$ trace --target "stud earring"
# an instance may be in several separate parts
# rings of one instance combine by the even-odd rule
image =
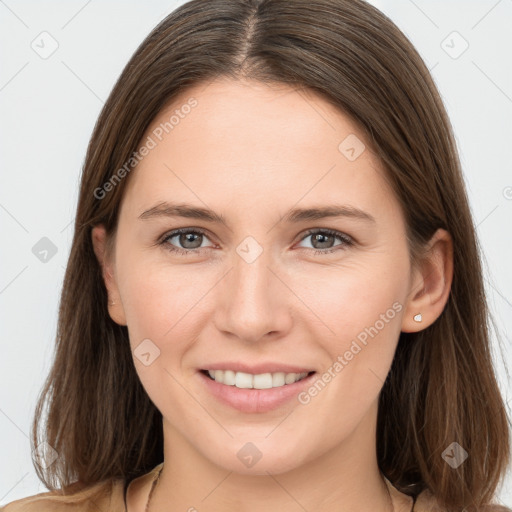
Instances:
[[[420,322],[422,321],[422,317],[421,313],[416,314],[413,318],[415,320],[413,321]]]
[[[109,305],[113,306],[114,304],[115,306],[115,301],[111,300],[113,301],[109,302]]]

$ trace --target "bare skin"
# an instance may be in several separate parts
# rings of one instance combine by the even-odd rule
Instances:
[[[132,351],[146,338],[159,347],[160,355],[147,367],[134,355],[134,364],[144,388],[164,417],[164,467],[149,510],[228,512],[262,512],[270,509],[291,512],[299,510],[348,512],[393,510],[377,461],[375,441],[378,397],[393,359],[400,332],[424,330],[441,315],[449,295],[452,278],[452,243],[448,232],[439,229],[429,243],[430,250],[416,270],[410,264],[403,215],[377,158],[367,149],[352,162],[337,147],[350,133],[365,141],[354,123],[318,96],[289,88],[220,79],[186,90],[151,123],[146,137],[192,96],[198,103],[133,170],[122,201],[114,254],[106,254],[104,226],[93,228],[92,240],[110,298],[109,314],[116,323],[128,326]],[[198,370],[219,361],[270,362],[293,364],[316,371],[319,377],[330,368],[331,381],[306,404],[294,398],[273,411],[246,414],[220,402],[209,393]],[[141,214],[162,201],[185,203],[212,210],[225,217],[227,225],[198,219],[164,216],[140,219]],[[347,216],[288,222],[283,218],[289,209],[335,205],[356,207],[372,216],[374,221]],[[385,316],[384,325],[350,361],[344,356],[357,336]],[[150,482],[130,488],[128,511],[143,512]],[[264,251],[249,264],[236,249],[250,235]],[[236,454],[250,441],[263,455],[251,468],[243,464]],[[352,246],[335,236],[322,239],[306,231],[331,229],[352,237]],[[203,235],[174,236],[158,246],[163,237],[179,227],[205,231]],[[346,364],[338,373],[332,369],[340,354]],[[170,252],[169,246],[190,251],[187,255]],[[412,320],[421,311],[422,322]]]

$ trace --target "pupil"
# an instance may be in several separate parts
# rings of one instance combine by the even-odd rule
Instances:
[[[327,239],[332,238],[332,235],[327,235],[319,233],[315,235],[315,241],[322,243],[327,243],[326,240],[329,240]],[[326,247],[322,247],[320,248],[324,248]],[[323,241],[321,240],[324,239]]]
[[[196,248],[200,246],[200,242],[198,245],[197,242],[199,239],[200,235],[192,233],[188,233],[186,234],[182,234],[181,236],[180,243],[186,248]],[[194,242],[193,238],[196,237],[198,238],[195,240],[196,244],[191,246],[190,246],[185,245],[189,242]]]

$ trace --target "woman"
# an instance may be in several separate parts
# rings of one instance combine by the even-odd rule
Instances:
[[[37,407],[33,431],[38,475],[51,491],[11,503],[4,510],[84,510],[120,511],[230,510],[414,511],[506,510],[494,504],[494,494],[510,460],[508,422],[490,356],[487,310],[478,248],[454,139],[446,112],[429,72],[410,42],[386,16],[362,0],[194,0],[178,8],[152,31],[124,69],[96,124],[84,165],[72,247],[62,294],[55,361]],[[49,410],[44,426],[40,418],[46,406]]]

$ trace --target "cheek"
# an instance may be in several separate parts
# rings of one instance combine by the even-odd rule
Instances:
[[[134,363],[139,379],[151,399],[160,410],[165,410],[169,400],[176,404],[180,404],[186,401],[183,391],[174,378],[179,379],[184,356],[197,337],[191,322],[197,312],[194,306],[204,294],[203,289],[194,273],[184,274],[180,267],[154,262],[150,263],[149,258],[137,257],[133,252],[131,257],[118,264],[118,274],[120,278],[120,292],[123,302]],[[144,354],[150,354],[144,362]]]
[[[359,381],[351,387],[360,388],[366,381],[371,368],[375,375],[384,379],[391,364],[400,332],[402,304],[390,294],[386,293],[379,294],[378,289],[371,299],[365,301],[352,299],[343,305],[338,321],[332,324],[337,335],[327,348],[331,364],[338,360],[343,366],[342,370],[345,377]]]
[[[145,251],[133,249],[124,252],[128,255],[117,262],[119,281],[119,286],[128,325],[134,330],[149,329],[153,335],[161,337],[179,318],[183,316],[197,298],[201,289],[199,273],[188,271],[183,266],[170,263],[165,260],[164,250],[159,248],[152,248]],[[134,241],[133,247],[137,247]]]
[[[321,381],[324,376],[326,385],[318,384],[306,390],[306,394],[301,397],[301,403],[306,403],[303,413],[307,415],[313,414],[324,422],[323,429],[340,438],[346,436],[363,417],[377,398],[391,366],[399,335],[403,308],[401,290],[402,286],[393,281],[375,280],[375,274],[368,270],[365,274],[339,281],[336,290],[331,290],[331,300],[325,302],[325,307],[321,312],[322,318],[336,334],[330,335],[316,336],[317,343],[321,345],[325,355],[323,373],[318,376]]]
[[[347,369],[354,370],[358,376],[372,368],[377,375],[385,376],[387,369],[391,364],[401,328],[401,320],[405,304],[407,280],[407,267],[402,254],[397,253],[382,258],[373,265],[362,265],[358,268],[346,269],[324,289],[325,293],[317,293],[315,309],[320,312],[320,318],[333,331],[330,336],[324,336],[325,348],[332,363],[341,355],[347,362]]]

